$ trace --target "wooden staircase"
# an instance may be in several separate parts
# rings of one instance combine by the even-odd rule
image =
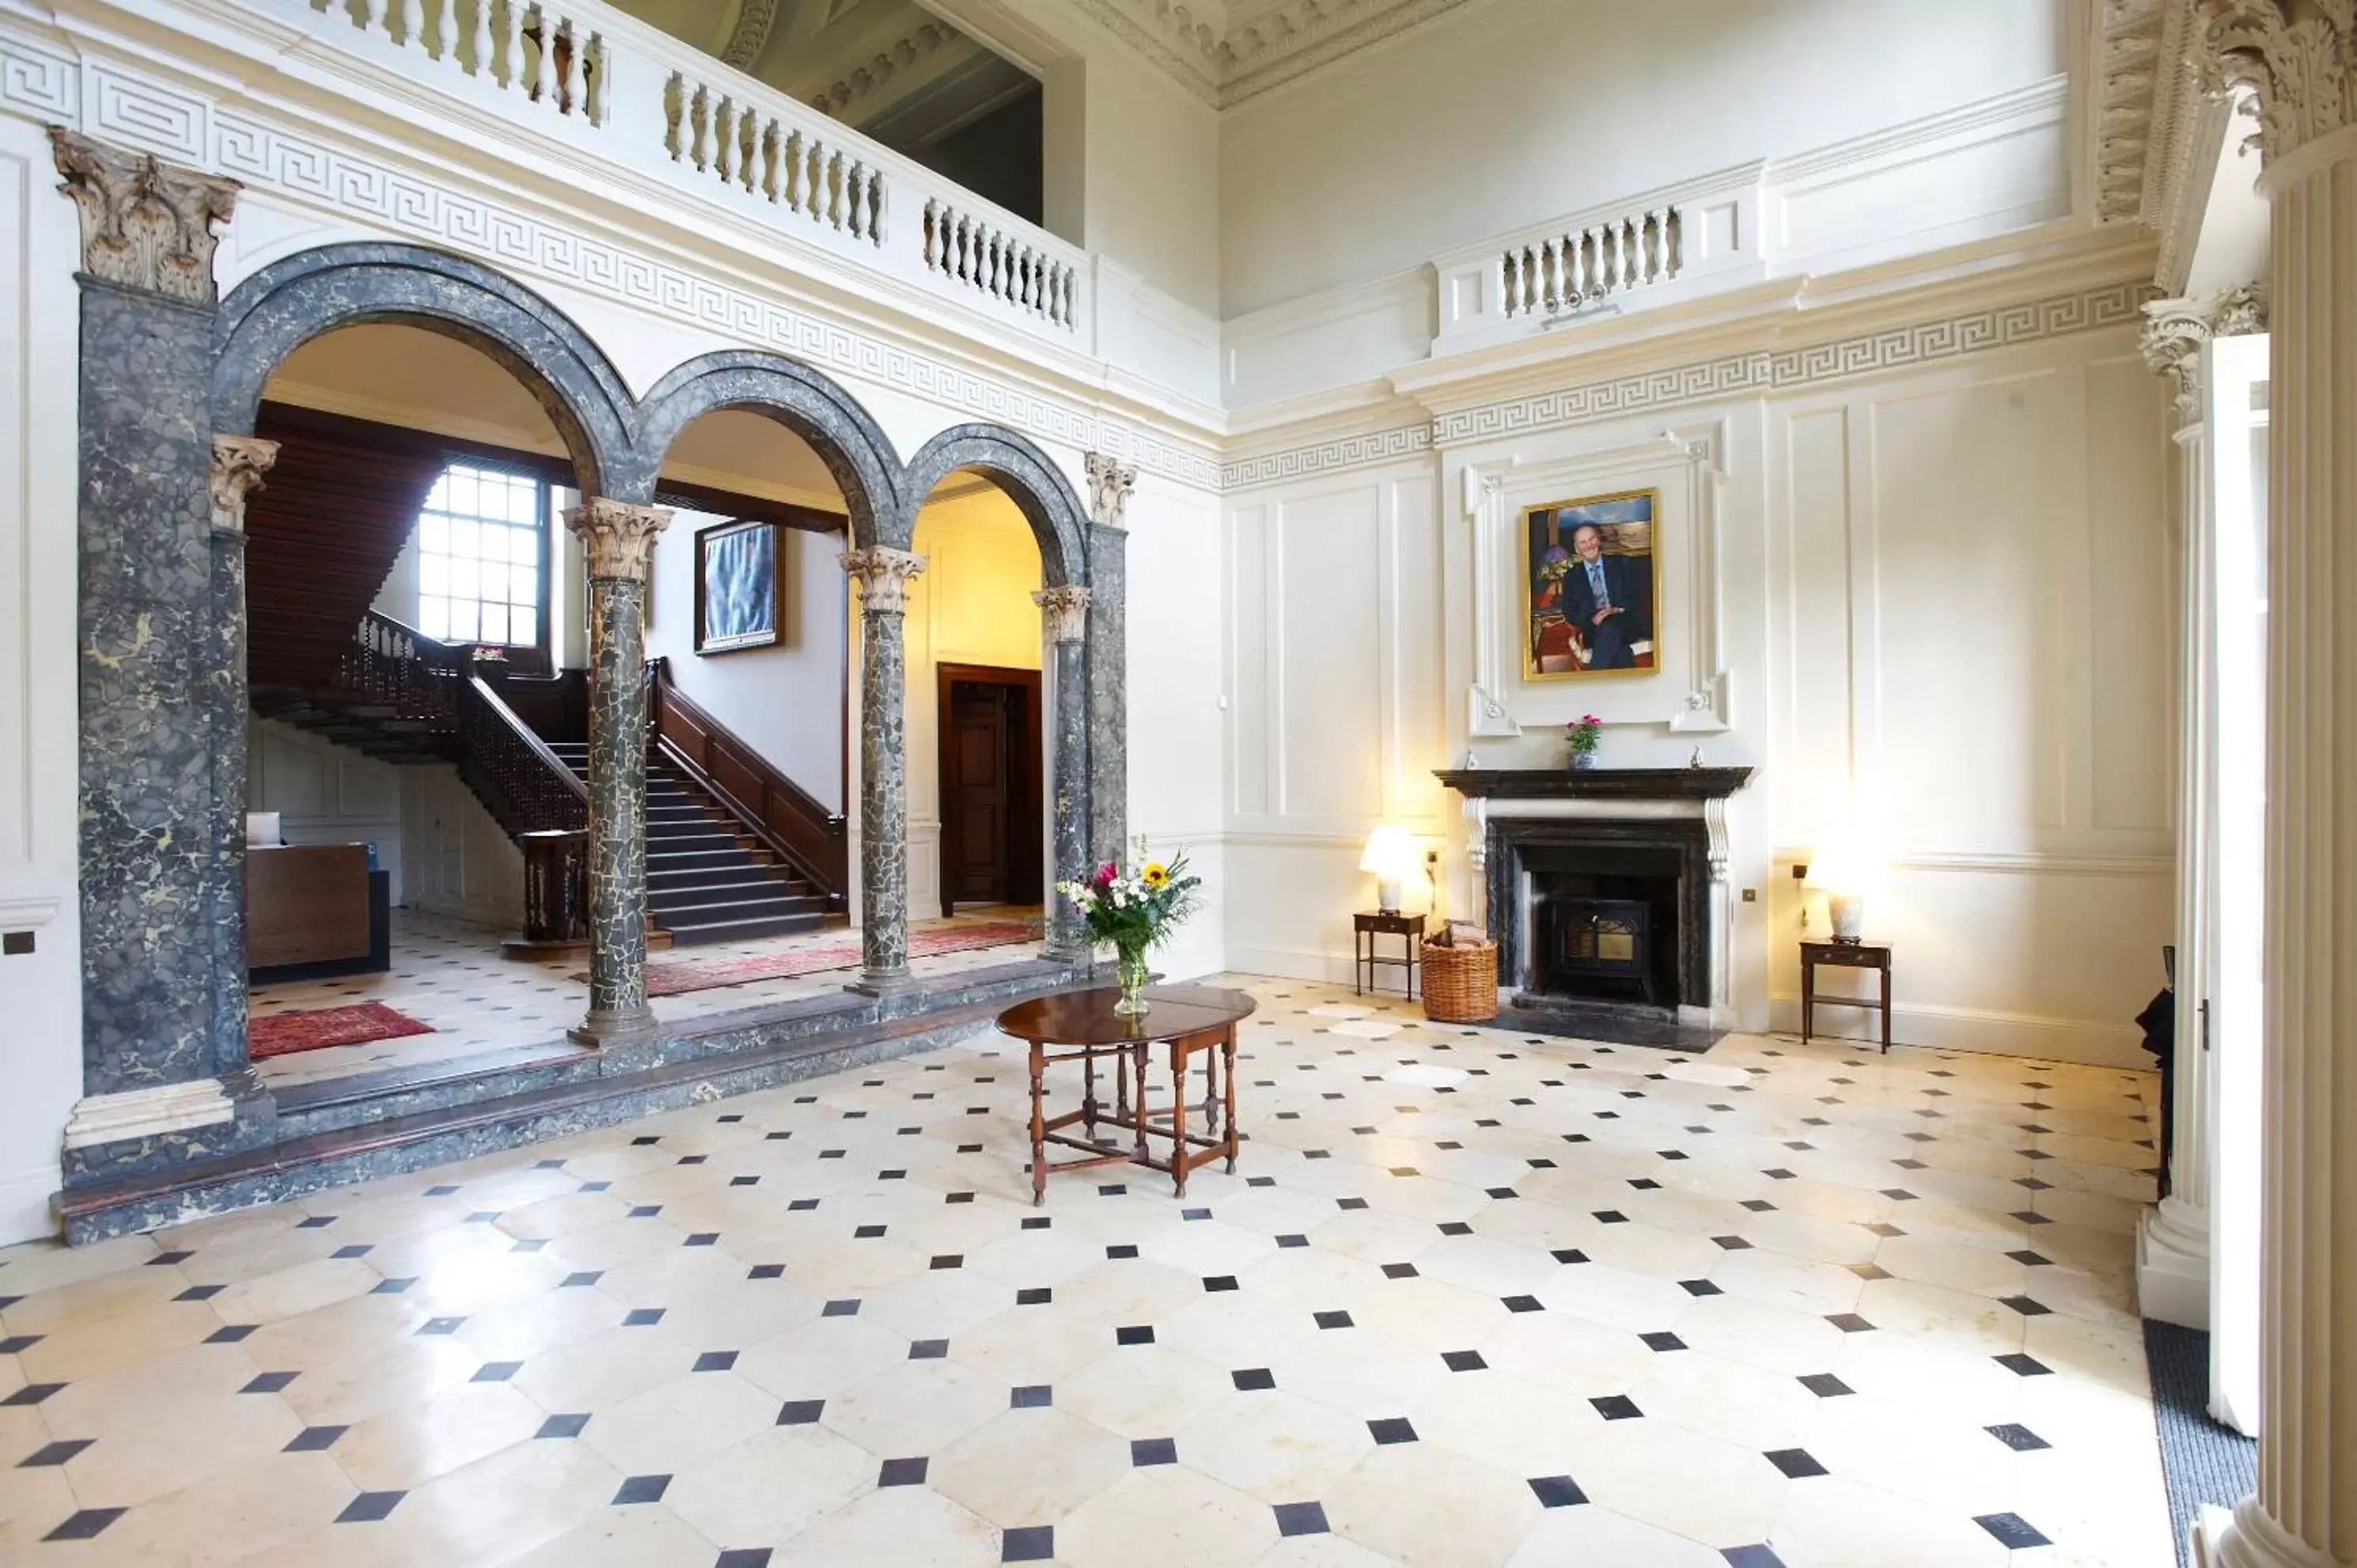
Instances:
[[[650,748],[646,805],[648,906],[652,924],[670,934],[675,946],[735,940],[817,929],[828,919],[828,898],[805,878],[759,843],[717,797],[702,788],[656,749]],[[587,779],[587,743],[554,742],[550,747],[579,778]]]
[[[587,748],[581,688],[500,678],[476,661],[470,649],[440,642],[370,610],[327,682],[274,679],[266,660],[258,660],[251,700],[255,712],[395,765],[451,762],[471,791],[509,836],[576,834],[570,895],[549,891],[534,881],[533,847],[527,843],[527,909],[553,899],[576,908],[580,903],[577,835],[587,826]],[[677,945],[736,940],[816,929],[844,909],[844,820],[824,812],[714,722],[651,678],[647,812],[650,929]],[[759,807],[737,800],[705,766],[726,761],[727,778]],[[693,757],[674,736],[683,714],[697,722]],[[541,728],[518,714],[532,712]]]

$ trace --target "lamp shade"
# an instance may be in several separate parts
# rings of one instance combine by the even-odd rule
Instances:
[[[1402,877],[1416,868],[1419,861],[1414,839],[1403,827],[1386,824],[1378,826],[1370,833],[1359,867],[1360,871],[1382,877]]]

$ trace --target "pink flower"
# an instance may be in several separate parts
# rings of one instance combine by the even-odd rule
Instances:
[[[1118,877],[1117,865],[1108,861],[1100,866],[1092,880],[1094,887],[1101,893],[1108,889]]]

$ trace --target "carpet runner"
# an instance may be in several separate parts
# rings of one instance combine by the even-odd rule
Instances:
[[[379,1002],[335,1007],[295,1010],[251,1019],[249,1029],[249,1057],[256,1060],[312,1050],[434,1033],[434,1027]]]
[[[861,947],[855,937],[796,947],[779,951],[741,957],[677,961],[648,966],[649,994],[662,996],[859,966]],[[978,921],[911,931],[908,944],[911,958],[1035,941],[1041,936],[1039,923],[1027,921]],[[583,972],[571,977],[585,983],[588,976]]]

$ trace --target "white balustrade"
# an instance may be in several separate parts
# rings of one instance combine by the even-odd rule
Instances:
[[[1508,318],[1577,310],[1620,294],[1675,280],[1683,269],[1681,213],[1672,205],[1625,216],[1563,233],[1551,233],[1506,247],[1501,259],[1502,304]]]
[[[471,78],[569,119],[602,127],[606,123],[607,27],[586,19],[587,6],[559,8],[528,0],[361,0],[356,12],[339,0],[310,0],[310,9],[351,21],[356,31],[395,47],[399,52]]]
[[[666,150],[673,161],[829,230],[879,247],[885,242],[886,177],[846,131],[821,131],[827,123],[812,112],[810,124],[790,122],[776,108],[673,70],[665,88]]]
[[[1077,262],[1055,255],[1045,244],[940,198],[929,199],[924,209],[923,264],[928,273],[954,280],[984,295],[1069,330],[1075,326],[1080,268]]]

